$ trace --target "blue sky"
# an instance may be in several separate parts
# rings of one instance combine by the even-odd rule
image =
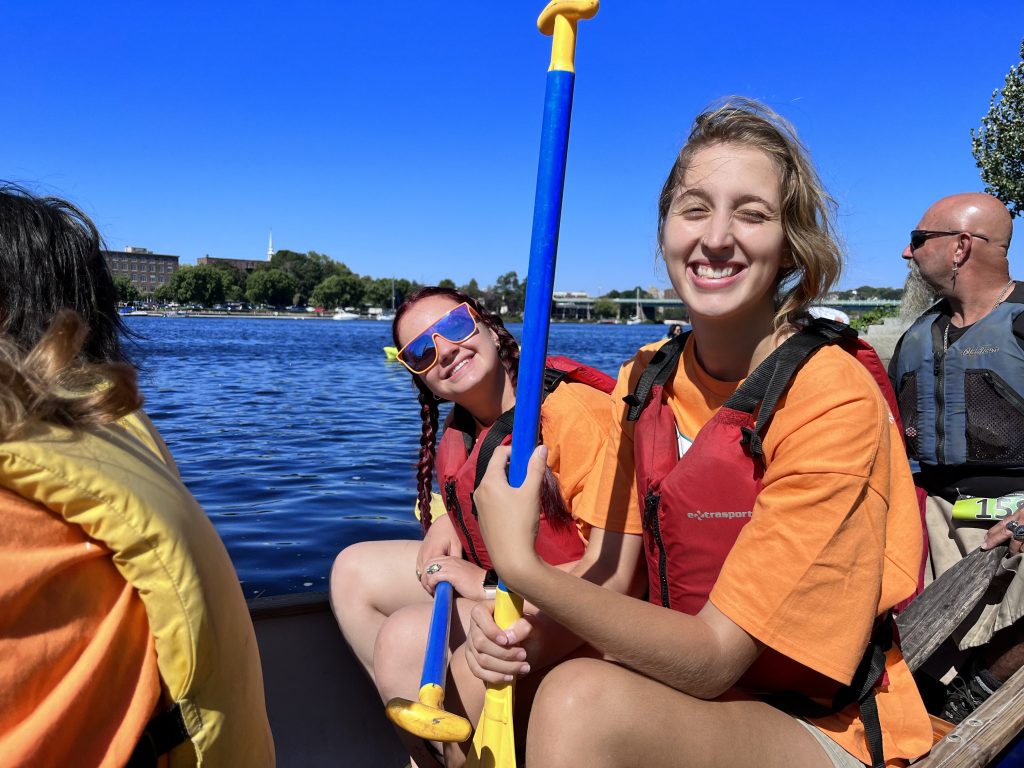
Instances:
[[[197,257],[264,258],[271,227],[276,247],[326,253],[364,275],[488,282],[508,270],[526,272],[543,92],[550,45],[534,26],[543,3],[290,2],[38,2],[6,3],[0,46],[5,81],[0,176],[77,202],[94,218],[112,248],[138,245],[194,262]],[[990,95],[1018,59],[1024,28],[1024,3],[992,0],[838,4],[606,0],[596,19],[582,23],[556,289],[597,292],[636,285],[668,285],[654,258],[656,194],[694,115],[719,96],[741,94],[763,100],[794,122],[840,206],[840,226],[850,254],[841,286],[901,285],[906,271],[899,253],[924,209],[940,195],[983,188],[970,153],[969,131],[987,110]],[[1019,278],[1024,234],[1019,231],[1010,258]]]

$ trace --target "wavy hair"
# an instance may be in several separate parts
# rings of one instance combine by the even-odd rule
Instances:
[[[716,108],[704,112],[695,118],[691,131],[664,183],[658,202],[658,253],[664,257],[662,249],[664,229],[674,197],[682,185],[684,176],[695,155],[707,147],[723,144],[746,146],[760,150],[772,159],[780,175],[781,197],[781,220],[786,243],[786,257],[791,264],[780,269],[776,288],[774,325],[776,329],[799,318],[812,303],[822,298],[834,285],[842,272],[843,258],[835,226],[836,202],[825,190],[806,149],[790,123],[768,107],[754,100],[732,97]]]
[[[80,352],[88,332],[87,327],[75,313],[65,309],[57,314],[40,340],[31,350],[26,351],[9,336],[0,334],[0,440],[16,439],[33,423],[44,422],[72,428],[105,424],[116,420],[140,408],[143,400],[137,388],[135,368],[125,363],[90,363],[81,361]]]
[[[427,286],[409,295],[396,312],[392,327],[394,344],[400,347],[397,329],[404,314],[418,301],[433,296],[448,298],[457,304],[466,302],[475,313],[481,323],[497,336],[498,356],[514,387],[517,383],[519,359],[519,346],[498,315],[484,308],[476,299],[459,290],[437,286]],[[417,389],[421,420],[420,453],[417,465],[417,506],[424,529],[429,528],[431,492],[435,468],[438,425],[438,405],[440,401],[418,375],[413,375],[412,380]],[[549,520],[557,524],[568,524],[571,518],[556,480],[548,468],[542,485],[541,506]]]

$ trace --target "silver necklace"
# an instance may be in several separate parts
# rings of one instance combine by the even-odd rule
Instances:
[[[1015,280],[1011,279],[1004,287],[997,298],[990,311],[992,311],[1005,301],[1015,284]],[[943,355],[948,351],[949,341],[949,329],[952,323],[951,317],[944,329],[943,340]]]

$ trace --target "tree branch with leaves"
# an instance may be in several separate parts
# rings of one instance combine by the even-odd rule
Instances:
[[[1021,47],[1021,62],[1012,67],[1006,76],[1002,90],[996,89],[991,97],[989,111],[982,119],[982,124],[978,131],[971,130],[972,151],[986,186],[985,191],[1001,199],[1014,217],[1024,212],[1024,41]]]

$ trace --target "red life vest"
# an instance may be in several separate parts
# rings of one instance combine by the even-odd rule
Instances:
[[[670,340],[657,351],[626,402],[631,406],[626,418],[637,423],[634,440],[635,466],[639,499],[642,509],[651,601],[694,615],[703,606],[742,527],[749,522],[764,471],[761,440],[776,405],[798,368],[823,345],[837,343],[857,358],[874,377],[896,419],[899,411],[886,372],[876,353],[847,326],[829,321],[817,320],[785,342],[754,371],[701,430],[683,457],[679,458],[675,420],[663,387],[674,374],[686,340],[685,335]]]
[[[486,570],[493,567],[477,522],[478,513],[472,498],[473,492],[480,482],[495,448],[510,441],[514,408],[506,412],[490,427],[474,439],[475,424],[469,414],[457,407],[454,418],[445,430],[438,447],[436,461],[439,483],[446,509],[451,516],[463,547],[464,556]],[[535,549],[546,562],[556,565],[581,559],[585,548],[576,526],[569,520],[552,520],[542,509]],[[614,387],[614,379],[595,369],[565,357],[552,356],[546,359],[544,390],[545,398],[563,381],[584,383],[609,394]]]
[[[631,406],[626,418],[637,423],[633,442],[638,496],[643,512],[643,536],[649,576],[649,600],[693,616],[703,607],[743,526],[750,521],[754,504],[761,490],[764,467],[761,440],[778,401],[800,366],[825,344],[837,343],[863,363],[878,383],[894,415],[899,413],[886,372],[876,353],[847,326],[818,319],[783,343],[753,372],[701,430],[683,456],[679,457],[675,419],[663,387],[674,376],[687,336],[674,337],[657,351],[626,402]],[[741,679],[742,684],[763,690],[819,690],[828,679],[767,648]],[[876,640],[869,647],[862,664],[864,679],[841,691],[846,700],[837,700],[836,711],[856,699],[869,699],[884,667],[884,654],[889,642]]]

